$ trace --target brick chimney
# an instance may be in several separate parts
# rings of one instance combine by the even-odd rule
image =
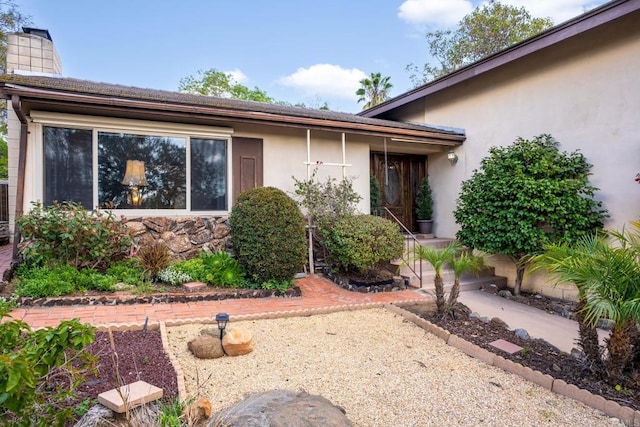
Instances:
[[[6,74],[26,72],[25,74],[49,74],[62,75],[62,67],[61,62],[48,30],[27,27],[23,27],[23,32],[13,33],[7,35],[7,55]]]

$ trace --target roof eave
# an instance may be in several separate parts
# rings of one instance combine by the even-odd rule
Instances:
[[[640,9],[640,0],[621,0],[607,3],[586,13],[558,25],[546,31],[503,50],[442,77],[361,112],[357,114],[364,117],[372,118],[389,111],[424,97],[453,86],[523,57],[580,34]]]
[[[467,138],[463,134],[436,132],[425,130],[408,129],[374,124],[352,123],[342,121],[284,115],[255,111],[237,110],[219,107],[190,105],[177,103],[152,101],[109,96],[66,92],[3,83],[0,89],[5,95],[14,94],[18,95],[24,99],[36,102],[61,103],[79,105],[92,105],[111,110],[120,110],[131,109],[161,113],[164,117],[194,115],[216,119],[225,119],[261,124],[355,133],[373,136],[395,138],[400,137],[447,146],[452,145],[460,145]]]

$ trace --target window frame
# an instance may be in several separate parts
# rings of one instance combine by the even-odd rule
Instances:
[[[117,215],[132,216],[214,216],[227,215],[231,210],[233,202],[232,140],[233,128],[217,127],[139,120],[77,115],[39,111],[31,111],[29,115],[34,126],[36,163],[35,190],[38,200],[44,200],[44,127],[54,127],[92,130],[92,157],[93,179],[92,192],[93,208],[99,205],[98,178],[98,132],[110,132],[152,136],[185,138],[186,146],[185,154],[186,180],[186,209],[101,209]],[[191,141],[191,137],[199,139],[226,140],[226,172],[227,210],[191,211]]]

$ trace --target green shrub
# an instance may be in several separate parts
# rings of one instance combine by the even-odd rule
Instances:
[[[93,341],[95,328],[87,324],[82,324],[76,319],[63,321],[56,328],[50,327],[32,331],[26,323],[18,320],[12,320],[2,323],[3,318],[8,317],[6,312],[0,312],[0,423],[8,425],[42,426],[57,425],[64,425],[73,420],[74,406],[68,406],[68,401],[74,397],[76,388],[84,381],[84,374],[91,368],[94,358],[83,349]]]
[[[333,259],[343,271],[350,271],[354,270],[360,273],[366,273],[382,261],[388,261],[401,257],[404,246],[404,237],[396,224],[383,218],[367,215],[349,215],[337,221],[333,229],[323,231],[324,242]]]
[[[114,261],[122,259],[130,252],[131,240],[128,228],[110,214],[105,214],[98,211],[87,211],[80,205],[66,202],[45,207],[35,202],[30,212],[16,219],[24,240],[22,255],[27,263],[37,266],[47,266],[62,263],[79,268],[92,268],[105,269]]]
[[[289,280],[304,267],[306,255],[306,244],[304,219],[296,203],[281,190],[271,187],[262,187],[248,190],[240,194],[230,216],[232,245],[238,261],[252,280],[258,283],[266,282],[272,279],[279,281]]]

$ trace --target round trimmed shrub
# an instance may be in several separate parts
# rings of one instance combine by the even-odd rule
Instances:
[[[380,217],[358,214],[360,215],[348,215],[338,220],[332,229],[323,231],[324,244],[329,251],[333,260],[338,263],[340,269],[348,272],[354,270],[360,273],[366,273],[375,267],[380,262],[393,260],[401,257],[404,249],[404,238],[398,226],[393,222]]]
[[[261,187],[248,190],[240,194],[230,214],[231,238],[235,257],[247,273],[249,278],[259,284],[272,280],[283,281],[291,280],[294,274],[302,270],[306,259],[306,243],[304,218],[297,204],[281,190],[273,187]]]

